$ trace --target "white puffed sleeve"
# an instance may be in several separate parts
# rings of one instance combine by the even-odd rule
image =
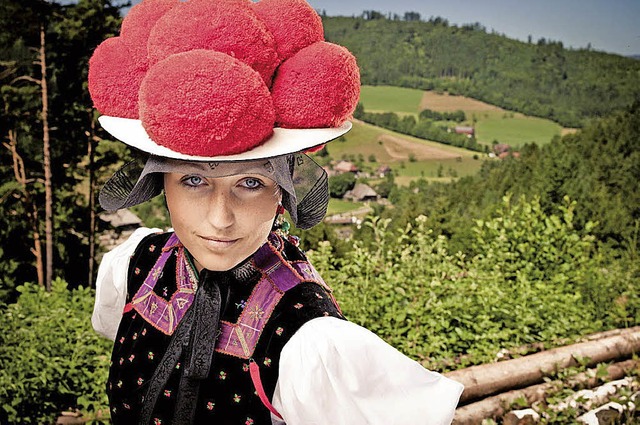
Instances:
[[[450,424],[463,388],[461,384],[438,373],[427,370],[392,347],[370,331],[350,322],[330,317],[324,317],[312,320],[303,325],[286,344],[281,353],[278,382],[274,393],[272,405],[281,413],[286,425],[327,425],[426,424],[431,425]]]
[[[156,228],[139,228],[123,243],[104,255],[99,267],[96,282],[96,295],[92,320],[93,328],[99,333],[114,341],[126,301],[127,279],[128,268],[130,259],[141,240],[150,234],[163,231]]]

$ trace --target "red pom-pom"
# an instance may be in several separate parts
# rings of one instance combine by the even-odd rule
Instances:
[[[321,18],[311,6],[304,0],[262,0],[252,5],[258,16],[266,25],[275,38],[277,52],[281,61],[288,59],[303,48],[319,41],[324,41],[324,33]]]
[[[159,19],[150,34],[148,45],[150,64],[154,64],[172,54],[197,49],[215,50],[229,55],[242,61],[260,73],[266,83],[270,84],[273,73],[278,64],[278,60],[274,38],[263,23],[258,19],[249,2],[239,1],[209,1],[199,0],[180,3]]]
[[[175,151],[190,155],[205,156],[231,155],[247,151],[260,144],[272,135],[275,115],[269,90],[258,73],[242,62],[222,53],[206,50],[194,50],[173,55],[151,67],[140,88],[140,116],[144,127],[153,141]]]
[[[152,28],[163,15],[175,6],[179,4],[179,0],[145,0],[131,8],[122,21],[120,36],[128,48],[133,58],[139,67],[147,69],[149,65],[147,46],[148,39]]]
[[[138,119],[138,92],[146,70],[137,66],[125,44],[120,37],[112,37],[101,43],[94,52],[89,62],[88,86],[94,105],[102,114],[120,117]]]
[[[278,122],[281,127],[298,128],[337,127],[350,118],[358,102],[360,91],[360,76],[355,57],[344,47],[325,42],[318,42],[301,50],[295,55],[280,65],[271,89]]]

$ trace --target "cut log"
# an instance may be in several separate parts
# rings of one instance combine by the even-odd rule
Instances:
[[[568,386],[572,388],[592,388],[600,384],[603,380],[608,381],[621,379],[640,365],[640,361],[633,359],[609,365],[606,370],[606,376],[597,379],[595,369],[588,370],[572,377],[565,383],[558,381],[547,382],[520,389],[509,391],[460,407],[456,411],[453,424],[458,425],[466,425],[479,424],[483,419],[503,417],[513,404],[519,401],[524,401],[529,406],[545,400],[548,395]]]
[[[636,328],[627,332],[593,341],[579,343],[497,363],[474,366],[445,374],[446,376],[463,384],[465,388],[460,401],[462,405],[477,399],[512,389],[521,388],[541,383],[544,377],[555,371],[578,365],[579,361],[589,367],[600,363],[629,358],[635,353],[640,351],[640,328]]]

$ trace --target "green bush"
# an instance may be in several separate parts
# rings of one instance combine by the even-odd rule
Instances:
[[[26,284],[18,288],[20,295],[17,303],[1,306],[0,319],[0,423],[40,424],[53,423],[58,413],[68,409],[78,409],[89,419],[108,415],[108,405],[105,388],[111,343],[94,332],[90,320],[95,292],[87,287],[68,291],[66,282],[59,280],[54,281],[50,293],[34,284]]]
[[[351,320],[372,330],[392,345],[430,368],[451,369],[492,361],[499,350],[540,342],[548,346],[561,345],[592,332],[640,324],[640,302],[638,294],[639,265],[629,262],[623,264],[601,255],[590,232],[593,223],[581,230],[574,229],[573,220],[576,205],[568,201],[556,214],[545,215],[538,200],[514,202],[507,196],[491,219],[472,223],[477,255],[471,258],[449,252],[447,238],[433,235],[427,217],[421,216],[404,229],[395,233],[389,230],[390,221],[373,218],[365,223],[371,230],[373,240],[367,244],[361,238],[353,243],[353,249],[342,259],[331,258],[331,245],[323,242],[311,256],[319,271],[334,289],[345,314]]]

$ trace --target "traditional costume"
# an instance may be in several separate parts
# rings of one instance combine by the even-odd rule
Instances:
[[[139,228],[128,241],[105,255],[98,272],[96,300],[92,321],[96,330],[115,341],[107,386],[113,423],[118,424],[393,424],[450,424],[463,386],[413,362],[366,329],[346,321],[330,289],[297,246],[296,239],[274,230],[256,252],[228,271],[196,270],[194,259],[175,233]],[[298,228],[309,228],[322,220],[328,203],[327,173],[303,152],[336,138],[351,129],[348,120],[359,100],[359,72],[354,58],[345,48],[324,41],[320,16],[303,0],[262,0],[256,3],[243,0],[146,0],[134,7],[123,21],[121,35],[107,40],[96,49],[90,63],[89,88],[95,105],[103,115],[99,121],[112,136],[150,155],[144,164],[127,164],[108,181],[100,195],[101,206],[110,211],[139,204],[163,192],[162,173],[203,171],[208,178],[234,175],[251,161],[252,172],[273,179],[281,189],[283,205]]]

